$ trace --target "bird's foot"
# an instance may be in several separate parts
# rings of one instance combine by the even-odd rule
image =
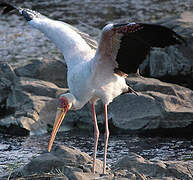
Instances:
[[[95,169],[96,168],[92,167],[92,173],[95,174]]]

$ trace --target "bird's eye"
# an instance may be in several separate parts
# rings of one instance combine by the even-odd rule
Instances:
[[[57,108],[66,109],[69,105],[68,106],[68,102],[67,98],[63,97],[60,97],[58,101]]]

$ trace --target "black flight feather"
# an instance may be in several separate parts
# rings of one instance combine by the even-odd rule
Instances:
[[[3,7],[4,9],[2,13],[3,14],[5,14],[15,9],[17,9],[20,13],[21,14],[22,14],[24,18],[28,21],[30,21],[35,17],[43,18],[44,16],[37,12],[29,9],[25,9],[24,7],[24,9],[8,3],[2,2],[4,3],[0,3],[0,7]]]
[[[155,47],[163,48],[172,45],[186,43],[186,41],[179,35],[172,30],[166,27],[160,25],[154,24],[132,23],[130,24],[120,24],[114,25],[116,32],[120,33],[124,36],[121,37],[120,47],[117,54],[116,59],[118,63],[118,69],[123,72],[127,74],[134,73],[136,73],[139,66],[146,58],[149,55],[152,48]]]
[[[16,9],[17,9],[15,6],[8,3],[2,2],[4,3],[0,3],[0,7],[3,7],[4,8],[2,14],[7,14],[7,13]]]
[[[139,37],[143,39],[144,41],[148,42],[151,46],[152,47],[158,47],[163,48],[167,46],[178,44],[186,43],[184,39],[185,38],[183,38],[175,32],[173,30],[161,25],[155,24],[147,24],[139,23],[140,27],[141,26],[143,27],[138,31],[136,31],[134,35]]]

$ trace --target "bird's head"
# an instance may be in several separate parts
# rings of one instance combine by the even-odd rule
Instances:
[[[59,98],[57,106],[57,109],[56,116],[52,132],[48,148],[49,153],[51,150],[52,145],[58,130],[67,112],[72,106],[74,100],[74,96],[72,94],[68,93],[66,94],[62,94]]]

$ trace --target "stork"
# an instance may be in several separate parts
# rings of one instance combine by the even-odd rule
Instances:
[[[57,47],[63,54],[64,60],[68,67],[67,78],[70,93],[62,94],[59,98],[57,108],[56,116],[48,148],[49,153],[58,130],[68,110],[76,110],[82,108],[86,103],[90,102],[94,121],[94,147],[92,172],[95,173],[96,157],[99,133],[95,111],[95,105],[98,100],[101,100],[104,105],[104,116],[105,128],[104,139],[105,143],[104,148],[103,173],[106,173],[106,159],[109,134],[107,110],[107,106],[113,101],[113,99],[123,93],[132,93],[137,94],[133,89],[126,84],[125,77],[129,74],[136,73],[140,65],[150,53],[151,49],[155,47],[162,48],[172,45],[184,43],[184,39],[174,31],[166,27],[155,24],[138,23],[112,24],[114,23],[108,24],[102,29],[98,43],[91,39],[89,35],[81,32],[77,29],[68,24],[48,18],[35,11],[28,9],[22,8],[6,3],[1,3],[0,7],[4,8],[3,13],[4,14],[15,9],[25,18],[30,25],[45,34]]]

